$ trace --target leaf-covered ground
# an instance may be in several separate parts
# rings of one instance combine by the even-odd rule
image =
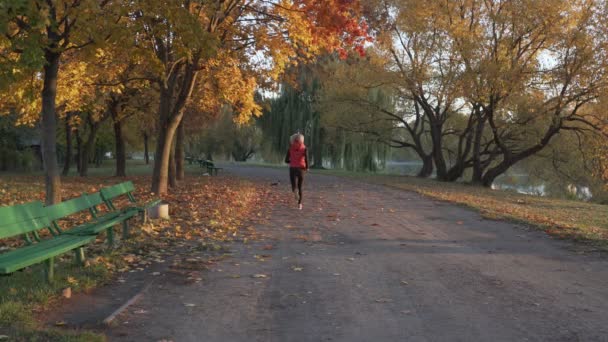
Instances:
[[[170,259],[182,269],[186,266],[188,252],[193,249],[221,249],[221,242],[233,240],[247,241],[258,237],[252,226],[257,221],[264,219],[262,211],[264,199],[271,195],[268,190],[252,183],[229,177],[203,177],[190,175],[169,194],[161,198],[170,206],[170,220],[149,220],[146,224],[137,219],[131,224],[133,235],[129,240],[121,241],[118,228],[115,234],[119,241],[113,250],[108,248],[104,234],[100,235],[95,243],[86,248],[87,258],[86,267],[73,267],[73,255],[67,253],[58,260],[56,279],[53,284],[46,284],[43,280],[42,266],[38,265],[0,279],[0,316],[4,318],[0,326],[0,335],[4,334],[19,340],[28,340],[35,336],[31,318],[15,314],[22,311],[40,312],[51,306],[66,287],[75,292],[84,291],[103,284],[113,278],[121,279],[121,274],[128,272],[141,272],[154,263],[164,263]],[[11,205],[44,199],[44,178],[37,176],[0,175],[0,205]],[[126,179],[98,176],[89,178],[67,177],[63,179],[63,200],[98,191],[103,187],[119,183]],[[149,192],[150,176],[135,176],[127,178],[135,183],[136,190],[135,195],[138,201],[143,203],[159,197]],[[89,213],[83,212],[62,221],[61,225],[65,230],[90,219]],[[19,247],[22,243],[20,238],[1,240],[0,252]],[[40,336],[51,336],[50,340],[69,340],[77,338],[68,333],[64,339],[61,334],[45,331]],[[117,208],[127,205],[126,198],[117,202]],[[83,340],[90,338],[88,333]]]

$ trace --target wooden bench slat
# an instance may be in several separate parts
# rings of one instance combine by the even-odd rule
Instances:
[[[85,245],[93,241],[96,236],[61,236],[9,252],[0,255],[0,273],[4,274],[8,274],[29,266],[39,263],[52,257],[60,255]]]
[[[28,203],[15,205],[11,206],[0,207],[0,219],[1,217],[0,226],[1,226],[33,219],[38,218],[42,215],[43,217],[43,206],[42,202],[38,201],[34,201]]]
[[[5,238],[12,237],[33,232],[41,229],[48,228],[51,223],[49,219],[43,216],[26,221],[23,221],[0,226],[0,238]]]
[[[57,220],[85,210],[89,210],[92,206],[88,199],[88,196],[84,195],[77,198],[71,199],[60,203],[45,207],[46,214],[51,221]]]
[[[154,200],[142,205],[132,206],[128,206],[124,208],[120,209],[116,208],[112,202],[112,200],[120,196],[126,196],[131,203],[136,204],[136,200],[132,193],[135,190],[133,184],[129,181],[110,187],[101,189],[100,193],[103,200],[106,201],[107,206],[113,209],[120,210],[124,212],[136,211],[142,213],[148,208],[159,204],[162,201],[159,199]]]
[[[100,192],[98,192],[91,194],[87,194],[87,197],[90,204],[94,206],[97,206],[105,203],[102,197]]]
[[[133,183],[130,181],[124,182],[110,187],[102,188],[100,192],[103,199],[110,200],[125,194],[133,192],[135,189]]]
[[[65,231],[64,233],[70,235],[85,235],[98,234],[138,214],[135,211],[130,213],[118,212],[111,213],[103,216],[91,222],[88,222]]]

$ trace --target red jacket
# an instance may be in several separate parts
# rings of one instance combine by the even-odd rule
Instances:
[[[296,140],[290,147],[287,154],[285,161],[287,163],[289,163],[290,167],[295,168],[306,169],[308,168],[307,151],[306,146],[302,143]]]

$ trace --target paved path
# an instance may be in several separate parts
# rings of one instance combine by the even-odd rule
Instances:
[[[271,220],[259,229],[267,235],[265,241],[231,246],[235,257],[225,260],[204,276],[204,281],[198,284],[181,285],[160,279],[133,309],[143,313],[122,315],[114,328],[107,330],[112,341],[158,341],[163,339],[175,341],[608,341],[608,261],[598,256],[578,255],[569,249],[570,244],[512,224],[481,219],[475,212],[403,191],[326,176],[311,174],[306,179],[305,209],[300,212],[289,202],[277,203],[270,212]],[[271,189],[288,194],[284,169],[229,167],[227,172],[268,184],[282,179],[282,184]]]

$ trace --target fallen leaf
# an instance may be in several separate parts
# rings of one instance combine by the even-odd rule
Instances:
[[[382,298],[374,300],[378,303],[389,303],[393,301],[390,299],[385,298]]]
[[[264,274],[255,274],[251,276],[254,278],[268,278],[268,276]]]

